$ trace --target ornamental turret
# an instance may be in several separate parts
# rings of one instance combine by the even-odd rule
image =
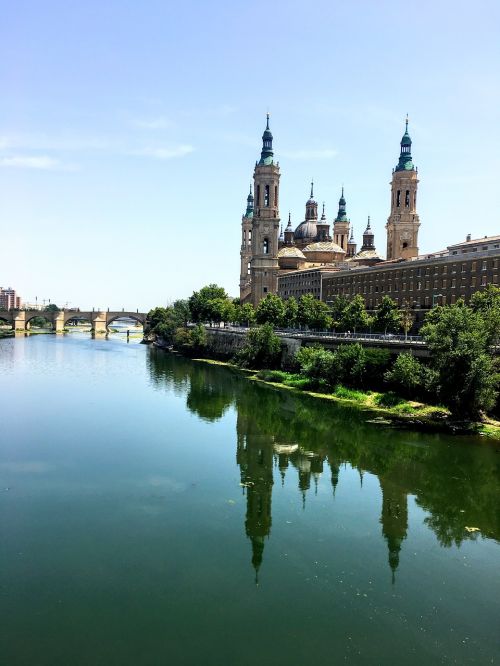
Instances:
[[[311,185],[310,197],[306,203],[306,209],[305,220],[308,221],[312,220],[317,222],[318,216],[318,205],[314,198],[314,191],[313,193],[314,184],[312,180]]]
[[[334,242],[339,246],[347,253],[347,245],[349,234],[349,225],[350,223],[346,213],[346,201],[344,195],[344,187],[342,187],[341,196],[339,200],[339,206],[337,216],[334,221],[333,230],[334,238]]]
[[[325,209],[325,205],[323,202],[322,210],[322,214],[320,219],[317,224],[317,241],[326,241],[331,240],[329,232],[330,228],[329,224],[326,218]]]
[[[354,238],[354,230],[352,226],[351,228],[351,234],[347,244],[347,258],[354,257],[357,251],[357,245]]]
[[[284,244],[287,246],[292,246],[294,243],[294,231],[292,227],[291,220],[291,214],[289,211],[288,223],[286,229],[285,227],[284,236]]]
[[[397,259],[402,258],[406,259],[418,256],[418,231],[420,224],[416,209],[417,197],[418,173],[413,163],[411,151],[412,143],[408,130],[408,118],[407,116],[405,131],[400,143],[400,154],[398,163],[393,171],[391,187],[391,212],[386,225],[387,233],[387,259]]]
[[[267,114],[266,127],[262,137],[262,146],[261,157],[254,170],[254,190],[255,198],[252,225],[251,292],[251,302],[255,307],[267,293],[277,293],[277,288],[279,229],[280,224],[279,211],[279,185],[280,175],[279,164],[275,163],[273,151],[273,138],[269,125],[269,114]]]
[[[369,250],[375,250],[374,241],[374,236],[373,232],[371,228],[370,216],[368,216],[367,227],[363,235],[363,243],[360,251],[363,252]]]

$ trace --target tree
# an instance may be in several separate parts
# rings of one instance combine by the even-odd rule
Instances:
[[[262,324],[268,323],[275,327],[279,326],[283,320],[284,312],[285,311],[284,304],[281,298],[277,295],[268,293],[265,298],[260,301],[256,311],[256,317],[257,323]]]
[[[281,325],[285,328],[293,328],[297,325],[298,307],[297,300],[293,297],[289,297],[284,303],[284,312],[283,319]]]
[[[344,314],[349,304],[349,301],[346,296],[342,295],[338,295],[333,301],[331,305],[331,314],[333,321],[333,326],[336,328],[342,328],[342,323],[344,319]]]
[[[409,302],[405,300],[400,312],[400,324],[403,331],[405,335],[405,342],[407,339],[408,333],[412,326],[414,321],[414,315],[410,308]]]
[[[369,318],[366,311],[364,299],[361,294],[357,294],[348,304],[344,311],[341,325],[344,330],[353,330],[355,333],[357,328],[365,328],[368,326]]]
[[[386,334],[389,332],[395,332],[400,328],[401,320],[400,322],[401,316],[395,301],[386,295],[382,299],[381,303],[377,306],[373,323],[375,330],[382,331]]]
[[[454,305],[434,308],[427,314],[425,323],[421,331],[431,352],[432,366],[437,371],[437,388],[439,397],[450,410],[454,416],[476,418],[480,416],[481,411],[490,409],[495,403],[498,392],[499,376],[495,362],[490,353],[486,324],[480,312],[476,312],[461,300]]]
[[[49,303],[44,309],[44,311],[49,312],[59,312],[59,309],[57,305],[52,303]]]
[[[489,345],[498,345],[500,337],[500,288],[494,285],[490,284],[482,291],[474,292],[470,302],[470,306],[473,311],[479,313],[483,318],[488,338]]]
[[[245,325],[249,328],[255,321],[255,309],[251,303],[247,302],[248,303],[236,305],[235,316],[235,320],[241,325]]]
[[[409,352],[404,352],[398,355],[391,368],[385,374],[385,380],[394,386],[400,392],[407,397],[414,397],[418,390],[421,389],[424,381],[424,370],[422,364]]]
[[[281,340],[274,332],[273,327],[271,323],[267,323],[257,328],[250,329],[247,335],[247,339],[245,345],[236,356],[236,361],[240,366],[256,369],[273,369],[279,367],[281,358]]]
[[[191,314],[189,306],[189,301],[186,299],[180,299],[173,302],[173,307],[178,316],[186,328],[191,318]]]
[[[332,326],[332,320],[328,306],[324,302],[317,299],[311,294],[305,294],[299,298],[297,319],[300,324],[314,330],[324,330]]]
[[[191,314],[192,320],[197,323],[205,323],[213,321],[212,317],[217,310],[217,306],[213,307],[210,301],[217,300],[226,300],[228,297],[224,289],[215,284],[211,284],[204,287],[198,292],[193,292],[192,296],[188,299],[188,303]]]
[[[159,307],[155,308],[148,313],[144,330],[145,335],[152,335],[160,337],[166,344],[170,345],[174,343],[174,338],[176,331],[184,325],[182,311],[172,306],[167,307]]]

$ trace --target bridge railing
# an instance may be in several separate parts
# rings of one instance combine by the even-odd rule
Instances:
[[[382,342],[385,344],[411,344],[426,345],[425,340],[420,336],[408,336],[396,334],[360,333],[349,333],[326,331],[315,331],[300,329],[275,328],[275,333],[280,336],[285,337],[292,337],[306,339],[321,338],[342,341],[367,341]],[[247,332],[250,328],[243,326],[225,326],[222,330],[227,330],[235,332]],[[219,329],[212,327],[212,331]]]

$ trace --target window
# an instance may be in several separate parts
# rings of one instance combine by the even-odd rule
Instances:
[[[278,188],[279,187],[275,186],[274,197],[274,205],[277,209],[278,205]]]
[[[476,277],[472,277],[471,284],[471,285],[473,288],[476,287]]]
[[[267,286],[264,286],[263,288],[263,292],[266,293],[268,292],[268,290]]]
[[[269,239],[265,238],[263,242],[263,254],[269,254]]]
[[[487,260],[483,260],[482,263],[482,269],[483,271],[487,270]]]
[[[408,208],[409,208],[410,204],[410,191],[408,190],[406,190],[405,197],[405,207]]]
[[[251,264],[252,263],[248,262],[247,267],[247,275],[250,275],[251,273]]]
[[[264,205],[265,207],[269,207],[270,203],[269,194],[269,185],[265,185]]]
[[[397,190],[396,205],[398,207],[400,207],[400,201],[401,191],[399,190]]]
[[[466,272],[466,264],[462,264],[461,268],[461,272],[464,273]]]
[[[261,205],[260,196],[260,185],[257,185],[256,190],[256,205],[259,206]]]
[[[252,237],[252,232],[250,229],[248,232],[248,238],[250,244]]]
[[[422,283],[423,282],[419,281],[417,283],[417,290],[421,290],[422,288]]]
[[[472,263],[472,271],[476,271],[477,266],[477,262],[475,261],[473,262]]]
[[[483,275],[481,279],[481,286],[486,286],[487,284],[487,276],[485,275]]]
[[[455,288],[456,286],[456,280],[454,277],[452,280],[452,285],[451,283],[452,288]]]

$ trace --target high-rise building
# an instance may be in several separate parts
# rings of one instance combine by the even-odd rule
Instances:
[[[0,287],[0,308],[8,310],[13,309],[19,309],[21,306],[21,297],[16,295],[16,291],[10,287],[6,289]]]

